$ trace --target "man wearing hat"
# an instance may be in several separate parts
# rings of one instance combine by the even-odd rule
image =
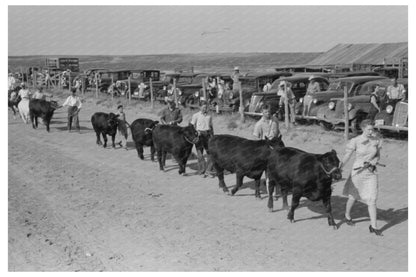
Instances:
[[[308,80],[309,80],[309,82],[306,93],[303,99],[303,107],[302,116],[304,117],[309,114],[310,105],[311,105],[313,97],[315,93],[320,92],[320,86],[318,82],[314,79],[315,77],[314,76],[310,76]]]
[[[289,112],[289,116],[290,122],[294,125],[296,125],[295,118],[295,109],[296,101],[295,96],[292,90],[291,89],[291,83],[289,82],[281,81],[279,84],[279,89],[277,93],[280,97],[279,104],[280,109],[284,111],[284,104],[286,100],[288,103]]]
[[[195,146],[197,150],[198,164],[198,173],[204,177],[204,178],[208,176],[208,174],[214,177],[212,170],[213,165],[209,159],[206,164],[203,154],[204,148],[206,152],[208,148],[208,141],[214,134],[213,126],[212,117],[208,112],[208,105],[206,101],[200,101],[200,111],[193,115],[190,123],[194,126],[199,135],[199,139]]]
[[[240,89],[240,83],[239,79],[241,75],[239,71],[239,67],[235,66],[237,67],[234,67],[234,72],[231,76],[231,77],[233,81],[233,89],[232,87],[233,92],[238,92]]]
[[[181,123],[183,119],[182,117],[181,110],[177,108],[175,103],[174,100],[168,98],[167,103],[168,101],[168,107],[162,110],[161,113],[160,120],[161,124],[171,125],[175,125],[176,126]]]
[[[71,91],[72,93],[65,101],[62,106],[68,106],[68,122],[67,124],[68,128],[68,132],[70,132],[72,127],[72,122],[74,122],[75,127],[78,131],[80,134],[80,128],[78,115],[82,105],[80,98],[76,94],[76,89],[72,87]]]

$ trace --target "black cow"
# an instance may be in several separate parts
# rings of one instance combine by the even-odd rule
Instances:
[[[123,128],[122,133],[126,134],[127,130],[126,129],[125,124],[120,124],[120,119],[119,121],[118,116],[113,113],[109,113],[109,114],[101,112],[96,112],[91,116],[91,121],[93,128],[96,133],[97,141],[96,140],[97,145],[102,145],[100,138],[100,133],[103,137],[104,143],[103,147],[106,148],[107,146],[107,135],[110,135],[112,139],[112,147],[115,148],[115,137],[117,130],[119,126]]]
[[[20,94],[19,96],[18,93],[22,87],[18,86],[12,90],[9,90],[8,93],[8,107],[13,111],[13,115],[15,119],[16,112],[18,109],[18,105],[21,100]],[[16,96],[11,101],[10,97],[12,92],[15,92],[16,94]]]
[[[153,133],[153,143],[156,151],[159,164],[160,170],[164,170],[165,163],[166,159],[166,154],[171,153],[179,165],[179,174],[184,174],[185,172],[186,164],[190,154],[191,154],[193,145],[198,141],[198,133],[195,129],[193,125],[189,124],[187,127],[183,127],[170,125],[158,125],[154,128]]]
[[[51,131],[49,125],[55,110],[59,107],[57,102],[55,101],[48,101],[40,99],[31,99],[29,102],[29,113],[32,124],[32,126],[35,130],[38,126],[38,117],[41,117],[46,127],[47,132]]]
[[[154,128],[159,121],[154,121],[150,119],[140,118],[134,121],[130,126],[133,140],[135,143],[136,148],[139,158],[143,160],[144,159],[143,152],[143,146],[151,146],[151,160],[154,161],[154,155],[155,151],[153,143],[152,134]]]
[[[269,140],[252,140],[230,135],[215,135],[210,140],[208,144],[208,151],[219,180],[219,187],[223,189],[224,193],[229,191],[225,184],[224,179],[224,169],[233,173],[236,173],[236,187],[231,191],[231,195],[234,195],[242,185],[244,176],[246,176],[255,180],[255,197],[260,199],[260,179],[267,166],[267,162],[270,151],[274,148],[284,147],[284,144],[280,136]]]
[[[340,162],[338,158],[335,150],[322,154],[311,154],[295,148],[286,147],[288,148],[274,149],[268,159],[267,171],[269,200],[268,201],[268,207],[270,211],[273,209],[273,199],[272,197],[274,188],[279,184],[283,200],[283,209],[288,209],[287,196],[289,190],[292,190],[292,204],[287,217],[292,223],[294,220],[294,210],[298,207],[300,198],[305,197],[312,201],[317,201],[322,200],[327,212],[328,220],[329,225],[336,227],[332,214],[331,201],[332,187],[331,189],[332,180],[339,180],[342,176],[339,166]]]

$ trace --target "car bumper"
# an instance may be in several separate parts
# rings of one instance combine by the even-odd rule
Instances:
[[[408,127],[395,126],[383,125],[376,125],[373,127],[379,130],[386,130],[400,132],[408,132]]]
[[[244,115],[255,117],[261,117],[262,115],[262,113],[252,112],[244,112]]]

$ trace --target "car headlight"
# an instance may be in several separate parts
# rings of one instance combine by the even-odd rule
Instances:
[[[353,107],[354,106],[350,103],[349,102],[347,107],[348,111],[350,111]]]
[[[315,104],[319,101],[317,99],[313,99],[313,103]]]
[[[335,103],[331,101],[332,102],[329,102],[328,106],[330,110],[333,110],[335,107]]]
[[[392,105],[388,105],[386,108],[386,112],[390,114],[391,113],[393,112],[393,106]]]
[[[300,98],[299,101],[301,103],[303,103],[303,98]]]
[[[199,91],[196,91],[194,94],[195,97],[198,97],[199,95]]]

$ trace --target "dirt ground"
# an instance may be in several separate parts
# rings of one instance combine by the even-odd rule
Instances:
[[[262,201],[254,198],[253,182],[246,178],[244,188],[232,197],[223,193],[218,187],[218,180],[195,175],[197,162],[194,157],[188,162],[187,176],[178,175],[176,163],[168,159],[166,172],[160,172],[157,164],[150,161],[149,148],[145,148],[145,161],[140,161],[129,136],[129,150],[97,147],[90,120],[91,115],[97,111],[109,112],[116,109],[92,99],[87,99],[80,114],[82,134],[66,132],[66,113],[62,108],[55,113],[49,134],[41,124],[37,131],[9,113],[8,124],[8,271],[408,271],[408,141],[384,140],[381,162],[388,166],[379,169],[380,185],[378,205],[379,226],[385,231],[382,238],[368,232],[369,220],[366,205],[356,202],[352,215],[358,222],[354,228],[342,223],[335,231],[328,226],[322,203],[314,203],[302,198],[300,207],[295,212],[296,223],[291,224],[286,218],[286,211],[281,210],[281,199],[275,202],[275,212],[268,213],[265,187],[262,185]],[[316,154],[335,149],[342,158],[345,144],[340,133],[326,132],[315,126],[298,126],[288,132],[282,127],[283,139],[287,146],[297,147]],[[250,137],[254,122],[247,122],[230,131],[232,116],[214,117],[215,132]],[[332,203],[336,222],[340,223],[343,215],[346,199],[341,193],[349,170],[345,170],[343,180],[334,184]],[[157,114],[147,106],[135,105],[125,110],[129,122],[141,117],[157,119]],[[235,175],[227,175],[225,180],[228,186],[235,186]],[[191,113],[187,112],[184,122],[189,121]]]

